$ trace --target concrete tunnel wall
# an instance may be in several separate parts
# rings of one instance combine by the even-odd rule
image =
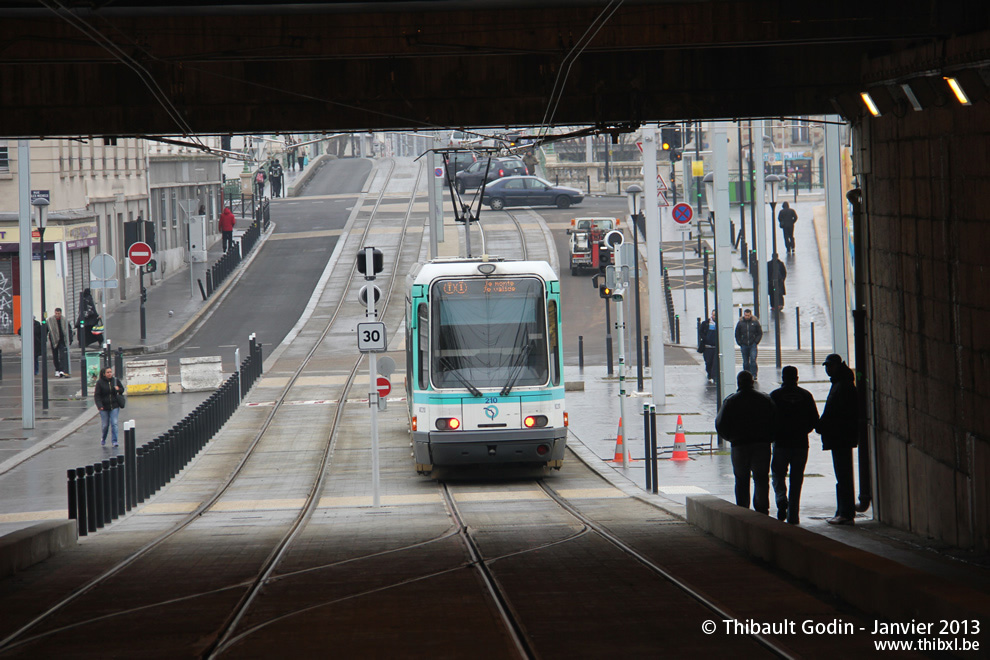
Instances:
[[[990,241],[990,100],[984,99],[966,108],[950,98],[944,106],[862,119],[857,125],[854,149],[859,148],[856,170],[866,201],[868,254],[869,344],[877,476],[877,514],[883,522],[963,548],[990,551],[990,342],[990,281],[987,264]]]

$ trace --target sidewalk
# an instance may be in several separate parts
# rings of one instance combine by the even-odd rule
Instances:
[[[49,356],[49,409],[42,409],[42,377],[35,376],[35,428],[23,429],[21,398],[20,355],[3,356],[3,378],[0,382],[0,467],[0,536],[47,519],[64,519],[66,502],[66,469],[119,454],[123,450],[99,446],[100,420],[92,398],[93,388],[87,385],[86,397],[82,395],[79,346],[70,346],[69,378],[55,378]],[[106,327],[112,349],[124,348],[125,362],[140,358],[140,354],[168,351],[182,344],[211,313],[243,274],[259,251],[260,243],[207,300],[203,300],[198,284],[191,283],[188,265],[149,289],[145,306],[146,338],[142,341],[140,335],[140,300],[135,296],[107,314]],[[207,398],[210,392],[180,392],[177,361],[169,360],[171,392],[168,396],[130,396],[119,418],[121,433],[124,420],[137,419],[138,442],[142,443],[164,432]],[[221,243],[218,239],[209,247],[207,266],[214,264],[221,255]],[[243,232],[235,229],[235,238]],[[297,173],[297,179],[307,173]]]

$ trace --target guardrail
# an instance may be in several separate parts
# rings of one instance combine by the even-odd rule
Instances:
[[[89,465],[67,470],[68,517],[77,521],[80,536],[85,536],[105,527],[156,493],[183,469],[219,431],[236,410],[243,397],[261,375],[263,358],[261,346],[253,333],[249,339],[249,353],[232,375],[202,403],[166,432],[140,447],[136,446],[136,429],[132,420],[124,424],[124,454]]]
[[[211,266],[207,269],[205,277],[205,289],[200,288],[204,301],[215,292],[226,278],[237,269],[241,262],[253,249],[257,243],[263,231],[267,231],[270,224],[270,214],[268,208],[268,200],[264,200],[264,210],[258,212],[262,217],[261,223],[256,219],[242,235],[239,242],[226,252]]]

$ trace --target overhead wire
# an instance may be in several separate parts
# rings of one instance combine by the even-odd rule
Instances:
[[[138,76],[151,94],[172,120],[176,123],[182,134],[197,139],[191,125],[182,117],[181,113],[147,69],[96,28],[80,17],[76,15],[59,0],[39,0],[40,4],[103,48]]]

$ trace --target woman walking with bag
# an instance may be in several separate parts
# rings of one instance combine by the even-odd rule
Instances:
[[[112,429],[112,447],[118,447],[118,423],[119,409],[124,407],[125,400],[123,386],[119,379],[114,378],[112,368],[108,367],[102,371],[94,389],[94,398],[101,417],[102,427],[101,446],[105,446],[108,430]]]

